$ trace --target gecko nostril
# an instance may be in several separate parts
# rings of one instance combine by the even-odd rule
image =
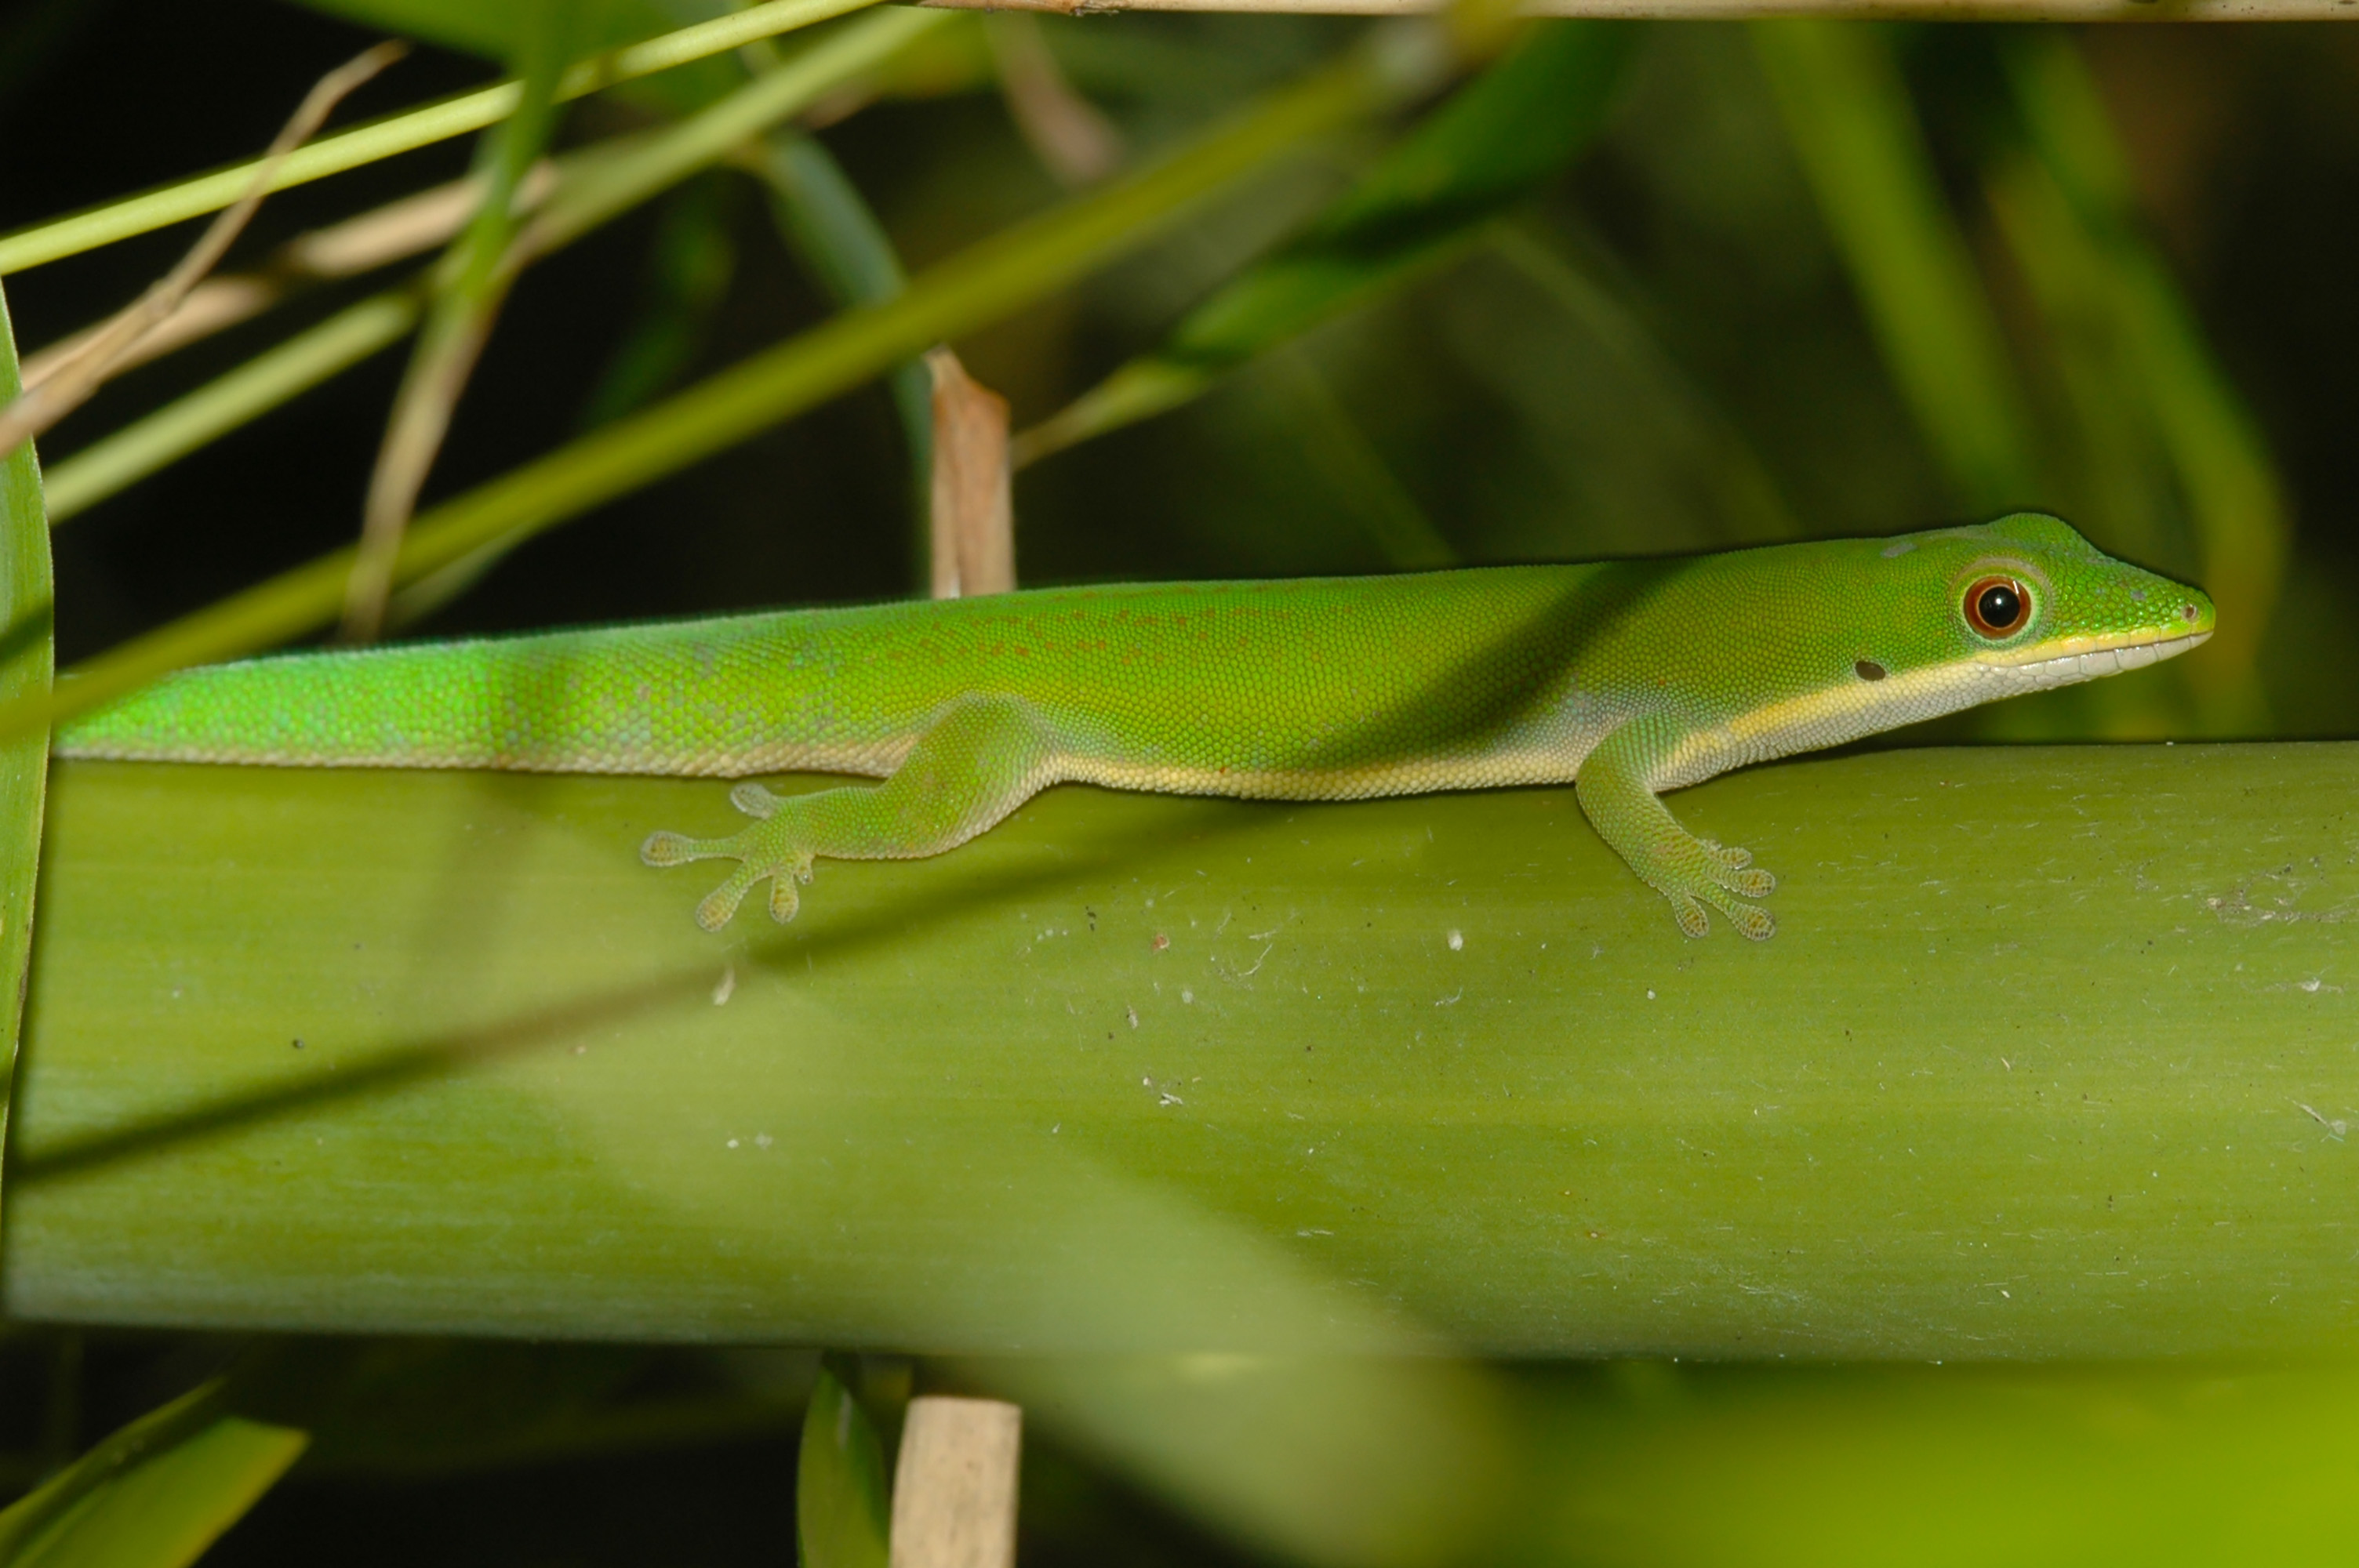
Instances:
[[[1856,662],[1854,668],[1859,678],[1871,682],[1880,681],[1886,677],[1887,673],[1885,667],[1871,660],[1863,659]]]
[[[2191,603],[2182,605],[2180,612],[2183,620],[2190,623],[2195,622],[2200,617],[2200,612],[2197,606]]]

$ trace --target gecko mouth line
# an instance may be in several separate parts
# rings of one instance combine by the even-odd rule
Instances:
[[[2213,633],[2204,631],[2147,643],[2063,655],[2020,665],[1985,665],[1982,667],[1997,676],[2039,687],[2069,684],[2142,668],[2189,651],[2208,640]]]

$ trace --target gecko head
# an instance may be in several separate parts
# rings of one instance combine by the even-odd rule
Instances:
[[[1975,526],[1941,529],[1865,545],[1888,567],[1914,612],[1897,616],[1887,631],[1863,630],[1864,641],[1888,637],[1897,643],[1889,664],[1862,654],[1855,673],[1865,681],[1906,672],[1946,686],[1962,680],[1981,690],[1976,700],[2069,684],[2137,668],[2187,652],[2209,638],[2214,626],[2214,606],[2202,591],[2105,556],[2062,520],[2022,512]],[[1889,591],[1873,597],[1889,606]]]

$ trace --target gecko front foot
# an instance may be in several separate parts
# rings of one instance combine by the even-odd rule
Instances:
[[[1675,918],[1685,935],[1699,938],[1708,934],[1709,919],[1703,907],[1707,904],[1722,913],[1740,934],[1752,940],[1766,940],[1776,933],[1775,919],[1766,911],[1739,898],[1764,898],[1775,891],[1776,878],[1767,871],[1752,866],[1752,853],[1740,847],[1724,847],[1708,838],[1692,840],[1703,852],[1701,877],[1690,875],[1674,885],[1656,884],[1672,904]]]
[[[736,834],[722,838],[699,839],[662,830],[649,836],[640,848],[642,862],[651,867],[671,867],[702,860],[727,859],[741,862],[736,870],[698,904],[694,918],[705,931],[717,933],[730,922],[746,893],[766,878],[771,881],[769,909],[772,918],[782,924],[793,919],[799,908],[798,886],[811,881],[814,852],[798,843],[792,821],[777,814],[785,800],[757,784],[741,784],[731,793],[732,803],[757,821]]]

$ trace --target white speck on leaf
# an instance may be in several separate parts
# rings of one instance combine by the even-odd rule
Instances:
[[[734,964],[724,966],[723,972],[712,993],[712,1003],[717,1007],[725,1005],[733,996],[736,982]]]
[[[1463,950],[1464,939],[1462,931],[1453,928],[1447,934],[1447,945],[1452,952]]]
[[[2338,1140],[2343,1139],[2348,1130],[2348,1122],[2342,1119],[2328,1119],[2309,1105],[2299,1101],[2294,1101],[2297,1107],[2328,1130],[2331,1135]]]

